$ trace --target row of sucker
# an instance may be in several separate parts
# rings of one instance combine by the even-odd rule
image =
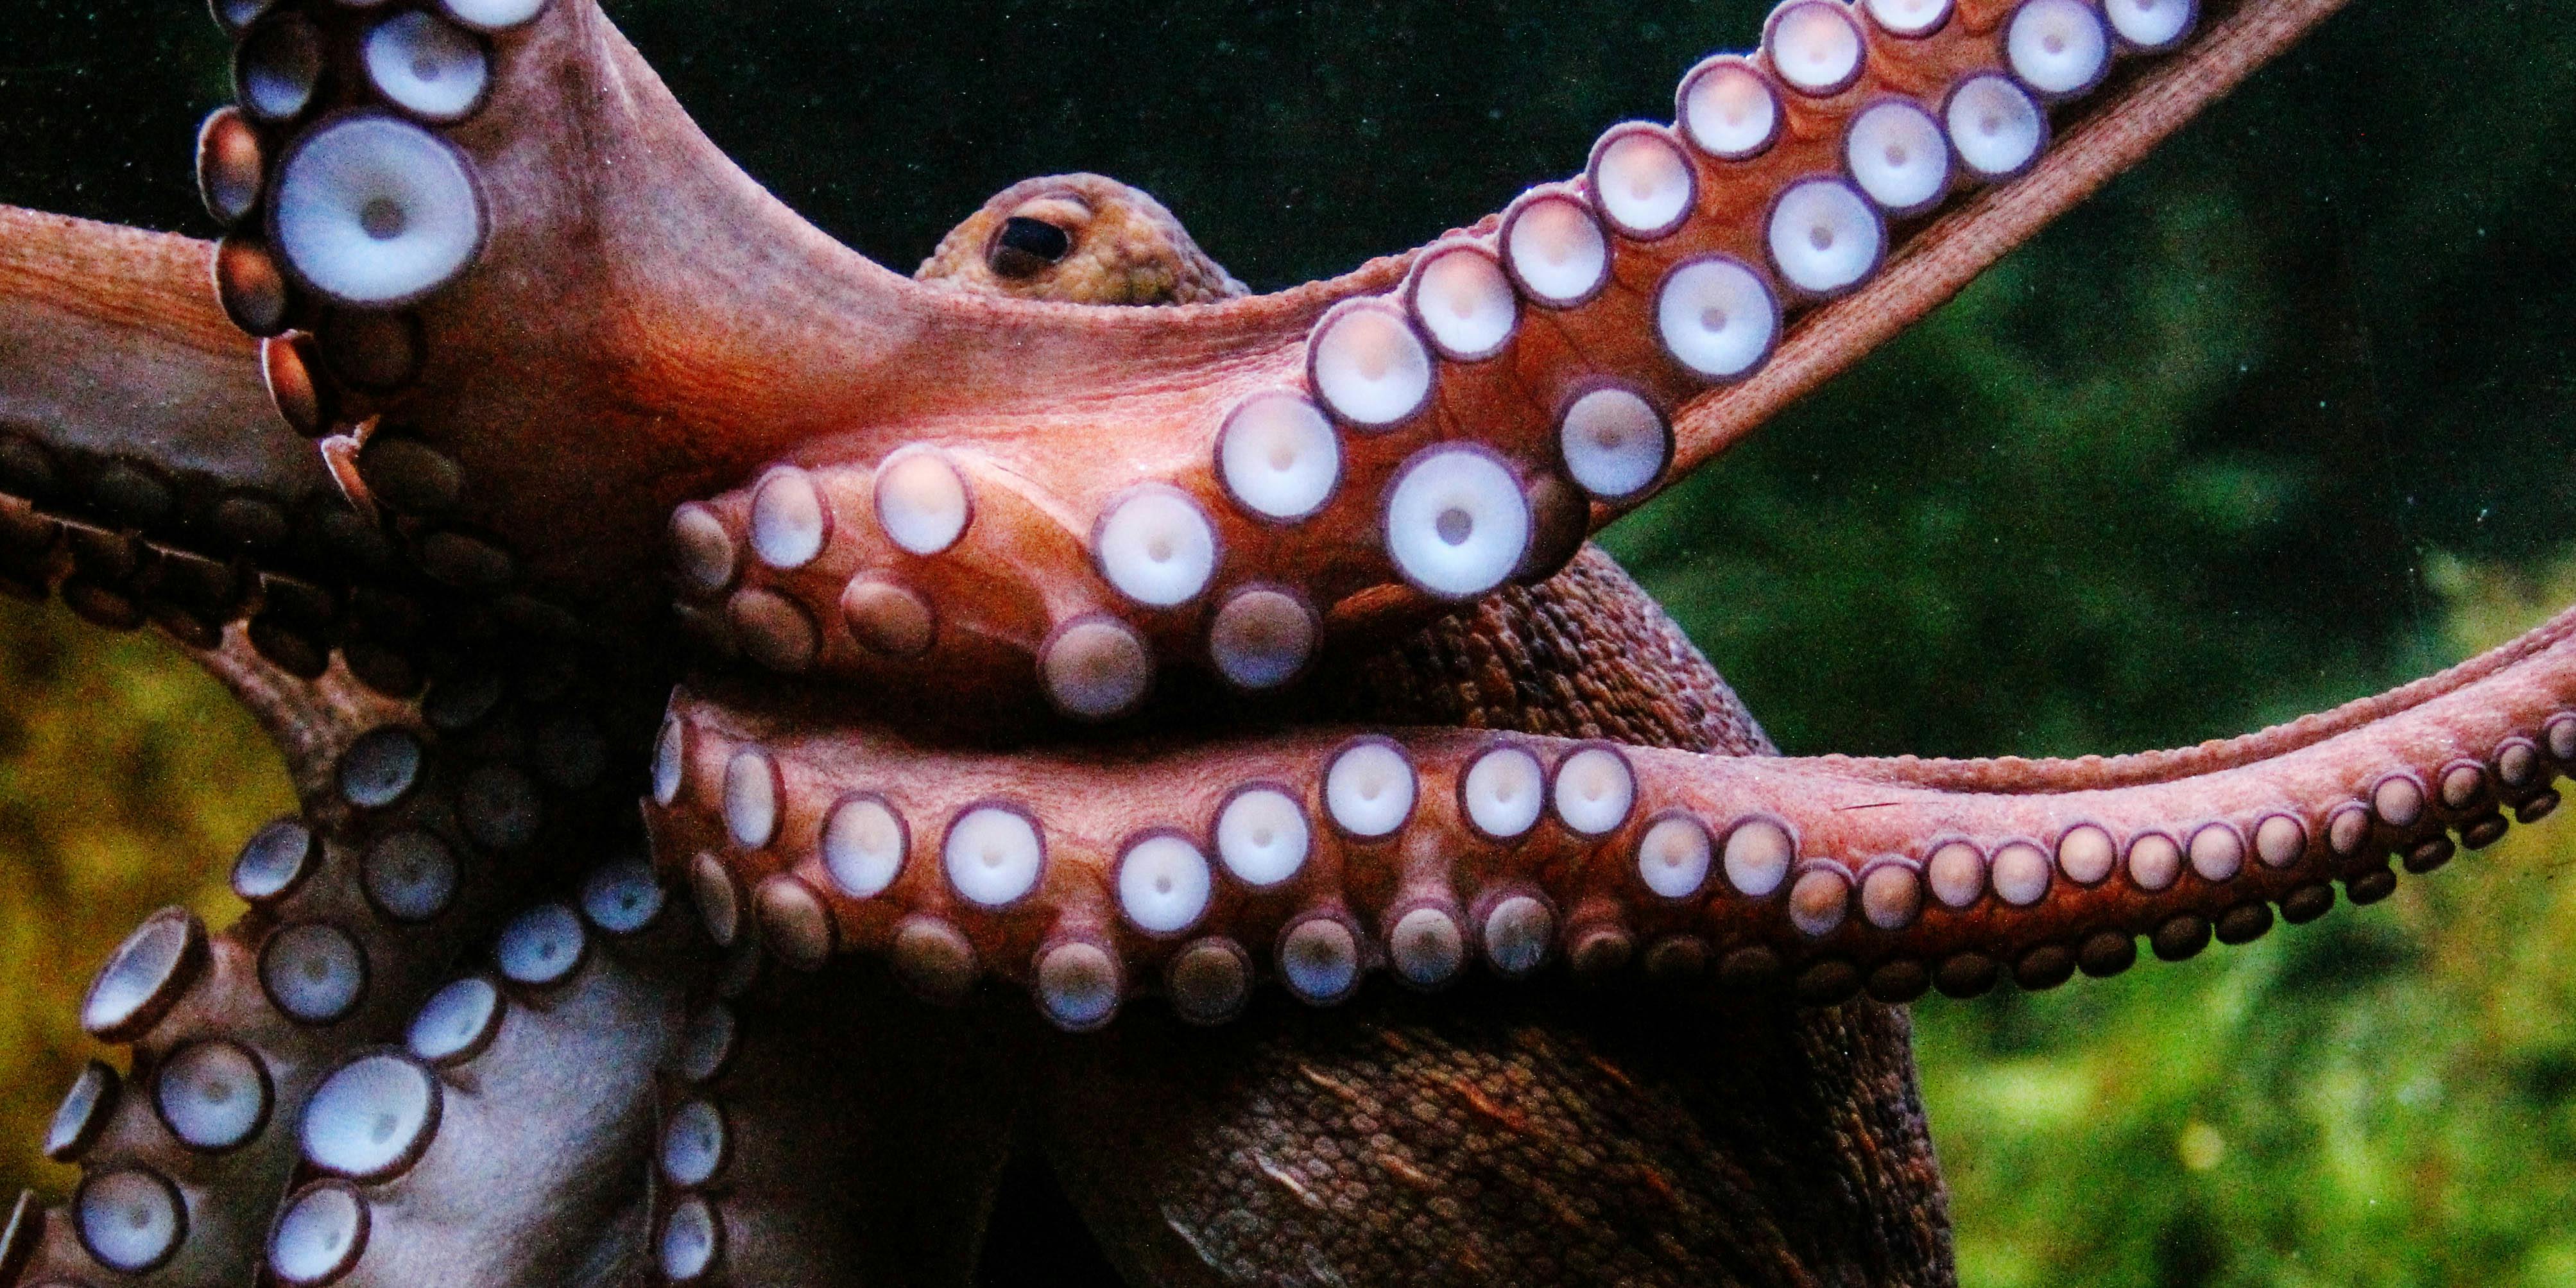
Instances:
[[[459,947],[490,934],[515,893],[565,855],[585,855],[635,834],[631,809],[612,788],[611,743],[639,742],[593,694],[568,658],[526,649],[499,668],[461,668],[431,681],[418,701],[334,746],[304,779],[305,813],[264,827],[239,852],[230,885],[251,910],[220,935],[177,908],[149,918],[102,968],[83,1005],[82,1025],[100,1040],[132,1046],[126,1070],[95,1060],[69,1090],[48,1134],[47,1154],[84,1170],[71,1203],[34,1226],[41,1250],[24,1282],[238,1281],[258,1263],[276,1198],[292,1164],[291,1127],[332,1060],[399,1034],[408,1015],[453,968]],[[352,683],[339,671],[323,685]]]
[[[232,867],[231,888],[251,910],[220,935],[180,908],[154,914],[114,952],[86,994],[79,1019],[92,1037],[131,1048],[126,1071],[93,1059],[67,1092],[48,1130],[45,1154],[84,1172],[68,1208],[49,1214],[26,1281],[203,1283],[244,1280],[256,1263],[275,1195],[292,1162],[292,1123],[332,1058],[390,1034],[449,966],[453,939],[487,932],[507,892],[508,878],[471,837],[478,829],[459,769],[421,726],[391,723],[359,735],[338,754],[327,795],[301,816],[272,822],[247,841]]]
[[[266,661],[302,680],[321,677],[336,655],[360,681],[384,696],[416,697],[442,651],[488,643],[506,632],[568,639],[578,626],[525,594],[468,594],[473,576],[429,577],[420,568],[469,571],[492,561],[473,545],[419,541],[408,560],[401,534],[380,523],[380,507],[404,515],[438,512],[439,463],[406,456],[400,435],[369,435],[376,448],[347,457],[344,479],[306,442],[269,422],[252,351],[195,295],[203,290],[196,242],[27,212],[0,211],[0,374],[16,395],[0,416],[0,590],[31,599],[58,594],[85,620],[119,631],[154,623],[191,648],[212,649],[229,623],[247,622],[250,641]]]
[[[251,369],[252,354],[205,300],[200,245],[184,238],[0,208],[0,386],[10,389],[0,424],[0,587],[29,598],[59,590],[85,618],[116,629],[154,620],[202,647],[224,623],[294,599],[292,587],[262,594],[264,575],[305,583],[380,582],[393,553],[337,493],[309,445],[274,425]]]
[[[921,993],[955,998],[988,973],[1028,986],[1048,1019],[1075,1031],[1105,1025],[1129,996],[1160,991],[1188,1020],[1223,1021],[1264,975],[1318,1006],[1348,998],[1371,968],[1434,990],[1475,969],[1517,979],[1562,963],[1579,975],[1715,973],[1735,983],[1782,977],[1808,1000],[1980,992],[2006,973],[2028,988],[2127,968],[2142,934],[2162,959],[2247,939],[2327,911],[2336,879],[2357,905],[2386,897],[2402,867],[2424,873],[2557,805],[2553,782],[2576,758],[2576,612],[2506,649],[2516,660],[2337,736],[2218,773],[2096,790],[1956,791],[1912,761],[1745,759],[1467,730],[1299,733],[1180,751],[1119,746],[998,756],[911,745],[892,735],[830,729],[679,693],[657,745],[647,815],[658,863],[691,885],[713,938],[728,944],[754,934],[783,963],[810,970],[846,950],[882,956]]]
[[[1671,125],[1628,122],[1603,134],[1581,179],[1532,188],[1493,222],[1426,247],[1394,292],[1339,302],[1312,325],[1296,371],[1211,413],[1196,461],[1090,502],[1042,495],[1021,471],[969,445],[916,441],[873,463],[779,463],[739,490],[676,508],[668,532],[683,617],[724,650],[785,673],[953,674],[969,664],[1028,667],[1056,709],[1079,720],[1108,720],[1139,709],[1163,661],[1178,661],[1252,693],[1284,686],[1303,671],[1330,627],[1400,584],[1433,601],[1460,601],[1556,571],[1590,529],[1650,495],[1672,471],[1674,410],[1696,393],[1753,375],[1799,310],[1860,290],[1887,260],[1892,245],[1951,197],[2026,173],[2047,146],[2051,112],[2100,86],[2118,58],[2178,49],[2195,26],[2194,0],[1789,0],[1770,16],[1759,52],[1706,59],[1682,80]]]
[[[485,250],[488,210],[473,161],[442,132],[471,122],[489,98],[515,34],[542,15],[545,0],[445,0],[418,7],[282,2],[218,4],[218,18],[235,37],[235,104],[214,112],[200,132],[199,177],[207,209],[230,230],[217,247],[214,277],[225,311],[242,330],[261,339],[262,369],[278,413],[299,433],[319,439],[343,490],[363,511],[377,540],[437,587],[482,600],[567,637],[580,629],[572,615],[524,590],[519,559],[504,542],[459,520],[468,500],[461,466],[385,415],[418,385],[429,356],[424,329],[411,307],[463,275]]]
[[[964,1282],[974,1271],[989,1189],[1013,1137],[1012,1115],[1001,1110],[1012,1061],[979,1028],[918,1006],[892,1005],[900,989],[879,963],[843,960],[816,977],[779,970],[765,947],[746,937],[717,988],[698,1001],[661,1080],[652,1253],[664,1281],[675,1284],[829,1285],[914,1279]],[[845,1040],[866,1058],[817,1061],[812,1052]],[[903,1115],[878,1112],[892,1103],[909,1107]]]
[[[257,498],[228,498],[220,512],[242,517],[246,527],[214,544],[192,539],[197,533],[166,540],[129,526],[110,526],[0,495],[0,592],[36,602],[58,593],[72,613],[105,630],[129,631],[153,625],[192,649],[215,649],[230,626],[240,623],[261,659],[297,679],[318,680],[337,660],[368,689],[391,698],[417,698],[446,655],[515,633],[559,641],[577,638],[578,628],[562,615],[527,598],[464,606],[441,588],[406,575],[388,535],[336,496],[316,496],[294,521]],[[13,445],[0,439],[0,456]]]
[[[528,906],[501,926],[483,969],[448,982],[416,1010],[395,1044],[350,1053],[329,1070],[294,1124],[298,1160],[294,1185],[264,1237],[265,1266],[273,1281],[292,1286],[445,1284],[463,1286],[618,1283],[646,1257],[646,1160],[654,1141],[653,1073],[670,1057],[689,993],[706,959],[696,928],[670,901],[640,856],[596,868],[571,899]]]

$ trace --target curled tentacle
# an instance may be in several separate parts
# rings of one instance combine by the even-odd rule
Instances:
[[[234,867],[233,886],[253,910],[219,936],[175,908],[146,921],[103,968],[84,1003],[82,1022],[95,1037],[133,1046],[127,1075],[95,1062],[63,1102],[47,1150],[85,1173],[70,1207],[53,1215],[30,1282],[61,1272],[78,1281],[103,1271],[185,1284],[239,1279],[255,1264],[276,1193],[293,1155],[290,1124],[327,1064],[348,1047],[382,1039],[450,965],[453,937],[487,927],[506,886],[500,874],[476,858],[453,801],[453,774],[437,762],[421,729],[396,723],[368,730],[341,750],[327,798],[253,836]]]
[[[1945,196],[2047,166],[2049,128],[2074,124],[2119,58],[2139,57],[2163,111],[2120,142],[2168,130],[2335,0],[2258,0],[2194,46],[2189,5],[1987,0],[1947,7],[1932,28],[1829,0],[1784,4],[1752,59],[1711,59],[1683,82],[1674,124],[1613,127],[1580,181],[1533,190],[1500,218],[1410,256],[1277,296],[1175,310],[1076,310],[909,284],[829,244],[720,160],[591,4],[562,0],[503,30],[359,10],[279,6],[242,33],[244,67],[291,70],[274,102],[252,93],[240,244],[271,259],[290,296],[278,324],[308,325],[323,349],[364,329],[406,357],[374,391],[344,389],[343,416],[380,417],[389,504],[431,575],[481,594],[524,587],[632,624],[649,611],[647,533],[666,526],[678,546],[686,610],[767,666],[1045,697],[1080,719],[1122,714],[1174,663],[1256,690],[1280,683],[1321,638],[1554,570],[1592,528],[1714,448],[1694,396],[1755,373],[1805,307],[1860,290]],[[981,248],[1003,278],[1076,251],[1061,222],[988,210],[941,259]],[[473,92],[431,102],[371,58],[306,76],[304,48],[324,62],[381,45],[454,67]],[[2013,208],[2015,237],[2100,176],[2090,153]],[[1992,221],[1927,242],[1927,255],[1992,254]],[[1957,282],[1936,272],[1885,306],[1917,310]],[[569,317],[551,303],[574,284],[608,306]],[[210,130],[209,173],[228,173],[228,134]],[[901,378],[931,360],[953,377],[928,386]]]
[[[1339,1001],[1380,965],[1415,987],[1439,988],[1472,968],[1516,978],[1564,959],[1583,969],[1689,970],[1706,961],[1739,983],[1786,973],[1809,999],[1981,991],[2007,970],[2028,987],[2127,968],[2141,934],[2167,959],[2263,934],[2276,915],[2303,922],[2331,907],[2333,879],[2358,903],[2385,897],[2392,851],[2420,872],[2501,835],[2507,809],[2529,822],[2555,808],[2554,778],[2576,762],[2576,609],[2510,645],[2446,674],[2240,744],[2112,762],[1719,759],[1648,748],[1461,730],[1300,733],[1178,753],[1154,744],[998,757],[845,732],[681,692],[660,738],[649,814],[661,863],[692,878],[792,961],[853,949],[907,961],[936,939],[959,972],[987,971],[1030,986],[1047,1017],[1070,1029],[1104,1024],[1126,997],[1160,988],[1188,1015],[1223,1019],[1260,973],[1318,1005]]]
[[[595,872],[577,903],[544,903],[518,913],[498,934],[488,973],[457,979],[431,996],[411,1019],[399,1045],[356,1053],[333,1066],[297,1122],[299,1181],[264,1238],[265,1267],[287,1284],[621,1284],[640,1269],[645,1255],[645,1161],[653,1140],[652,1072],[669,1056],[687,992],[704,966],[703,942],[639,863]]]

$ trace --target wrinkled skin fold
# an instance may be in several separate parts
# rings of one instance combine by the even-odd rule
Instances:
[[[2333,11],[2334,0],[1959,2],[1916,31],[1891,6],[1783,5],[1754,57],[1695,67],[1671,124],[1613,128],[1584,172],[1432,245],[1283,293],[1251,297],[1152,199],[1094,175],[1036,179],[1000,194],[905,280],[831,243],[732,167],[587,0],[447,0],[434,12],[231,2],[245,102],[209,120],[200,163],[221,246],[0,209],[0,578],[111,628],[168,630],[261,715],[290,762],[303,810],[251,839],[234,876],[254,912],[222,932],[164,913],[106,966],[81,1018],[132,1058],[84,1076],[47,1147],[85,1175],[65,1209],[20,1208],[0,1241],[0,1284],[455,1282],[959,1283],[1026,1212],[994,1196],[1037,1167],[1131,1282],[1950,1282],[1949,1218],[1916,1093],[1903,1002],[2115,972],[2316,916],[2549,813],[2576,750],[2576,653],[2566,617],[2440,677],[2237,741],[2105,761],[1784,760],[1701,656],[1586,536],[1907,325]]]

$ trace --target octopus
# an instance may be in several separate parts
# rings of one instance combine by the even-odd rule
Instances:
[[[251,911],[219,931],[183,909],[151,916],[101,965],[78,1018],[128,1058],[82,1071],[45,1142],[83,1178],[59,1209],[21,1200],[0,1237],[0,1286],[969,1283],[1014,1159],[1038,1155],[1119,1272],[1135,1283],[1948,1283],[1950,1223],[1915,1084],[1905,1006],[2178,960],[2360,904],[2551,812],[2576,753],[2576,615],[2390,693],[2225,742],[2083,761],[1786,758],[1689,641],[1588,537],[1908,326],[2332,14],[2340,0],[1787,0],[1749,53],[1709,56],[1679,80],[1671,120],[1612,125],[1581,169],[1421,248],[1290,290],[1253,296],[1148,195],[1093,174],[1036,178],[998,194],[904,279],[817,232],[726,160],[590,0],[216,0],[237,100],[205,120],[197,163],[215,245],[8,208],[0,227],[0,580],[106,628],[163,630],[225,683],[281,749],[302,805],[246,840],[230,880]]]

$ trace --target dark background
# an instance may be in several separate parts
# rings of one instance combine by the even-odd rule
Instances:
[[[1793,753],[2085,754],[2220,737],[2372,691],[2450,661],[2576,596],[2565,538],[2576,518],[2576,294],[2561,284],[2576,246],[2576,4],[2359,0],[2350,13],[1916,331],[1609,535]],[[2469,861],[2383,906],[2195,962],[2047,995],[1919,1008],[1934,1123],[1958,1191],[1964,1269],[1974,1283],[2576,1283],[2576,973],[2558,962],[2576,936],[2564,823]],[[1751,44],[1761,7],[1732,0],[1427,4],[632,2],[610,9],[719,143],[799,210],[870,255],[906,271],[987,194],[1030,173],[1094,169],[1154,190],[1216,256],[1260,290],[1326,275],[1473,220],[1531,183],[1571,173],[1609,122],[1670,118],[1672,85],[1698,55]],[[25,988],[0,1018],[1,1124],[28,1138],[76,1059],[67,998],[130,913],[201,887],[283,784],[163,651],[72,632],[57,613],[0,609],[0,949]],[[223,95],[223,42],[195,3],[13,1],[0,46],[0,201],[207,235],[188,165],[195,121]],[[90,773],[83,737],[124,750]]]

